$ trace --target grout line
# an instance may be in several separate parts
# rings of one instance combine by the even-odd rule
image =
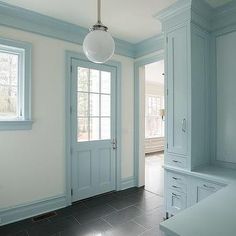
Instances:
[[[138,225],[144,229],[145,229],[146,232],[147,230],[149,229],[135,221],[135,219],[134,217],[131,221],[134,223]]]
[[[100,218],[105,222],[110,226],[112,227],[110,228],[114,228],[111,223],[110,223],[106,220],[104,218]]]
[[[73,217],[78,224],[81,225],[81,224],[78,219],[74,216]]]

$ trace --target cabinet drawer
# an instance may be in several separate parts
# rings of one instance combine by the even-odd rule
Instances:
[[[169,190],[170,188],[176,190],[176,191],[186,193],[187,191],[187,182],[185,177],[181,175],[171,172],[168,172],[167,177],[168,180],[167,183],[168,186],[167,187]]]
[[[186,194],[186,193],[179,192],[172,189],[168,189],[167,192],[167,212],[172,215],[174,215],[186,208],[187,199]]]
[[[218,184],[203,180],[196,180],[195,183],[195,187],[194,185],[195,191],[195,203],[197,203],[202,200],[206,198],[212,194],[219,190],[224,186],[219,184]]]
[[[167,159],[167,164],[173,166],[179,167],[182,168],[186,168],[187,164],[186,158],[181,157],[168,154]]]

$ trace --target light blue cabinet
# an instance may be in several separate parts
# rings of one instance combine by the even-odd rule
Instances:
[[[205,177],[201,177],[201,174],[197,174],[200,176],[196,177],[194,173],[190,171],[186,171],[185,175],[177,170],[173,170],[165,169],[165,203],[166,211],[169,216],[175,215],[188,207],[192,206],[204,199],[213,194],[225,186],[225,184],[211,181]]]
[[[218,183],[214,183],[203,179],[191,178],[189,189],[190,206],[191,205],[193,205],[197,203],[211,195],[219,190],[223,187],[223,185]]]
[[[189,103],[188,94],[188,66],[187,59],[188,57],[187,52],[188,48],[186,47],[187,43],[187,27],[188,26],[184,25],[168,33],[167,34],[166,54],[167,58],[166,66],[167,78],[167,117],[168,120],[167,137],[168,152],[171,153],[184,156],[187,156],[188,146],[188,123],[188,101]],[[177,159],[174,163],[178,164]]]
[[[167,83],[166,87],[167,113],[166,131],[167,135],[167,140],[165,160],[165,164],[190,170],[202,165],[208,164],[210,159],[209,150],[209,118],[208,120],[209,102],[208,88],[209,78],[208,68],[209,62],[209,34],[193,23],[186,22],[169,29],[165,32],[166,38],[166,58],[165,67]]]

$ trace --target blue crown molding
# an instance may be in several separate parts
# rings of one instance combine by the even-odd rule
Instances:
[[[41,35],[77,44],[82,45],[84,39],[88,32],[88,29],[80,26],[47,16],[42,14],[19,7],[8,4],[0,1],[0,25],[1,25]],[[151,53],[164,48],[164,43],[159,35],[143,41],[139,43],[135,44],[116,38],[115,39],[116,48],[115,51],[116,54],[128,57],[135,58]]]
[[[162,22],[163,22],[175,16],[180,14],[180,13],[185,11],[186,9],[190,9],[191,7],[191,0],[181,0],[177,1],[173,4],[154,15],[154,17],[158,19]]]
[[[135,49],[135,58],[138,58],[151,53],[164,49],[164,35],[162,34],[160,34],[142,41],[134,45]]]
[[[159,12],[158,14],[154,15],[154,17],[161,21],[164,29],[168,29],[174,27],[182,22],[187,21],[191,22],[203,28],[208,31],[212,30],[211,29],[211,21],[213,13],[213,9],[207,4],[202,0],[180,0],[173,4],[169,7]]]
[[[216,9],[214,12],[213,18],[212,21],[212,31],[219,31],[225,28],[236,24],[236,2],[234,1],[233,1],[221,7],[216,8]]]
[[[19,7],[4,3],[5,2],[0,2],[0,25],[6,26],[26,31],[39,34],[45,36],[54,38],[82,45],[84,38],[88,32],[88,29],[80,26],[57,19],[44,15]],[[115,53],[121,55],[133,58],[135,57],[135,50],[133,44],[126,41],[115,38],[116,48]]]

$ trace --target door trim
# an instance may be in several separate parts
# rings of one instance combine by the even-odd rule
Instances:
[[[71,104],[71,67],[72,59],[76,59],[85,62],[89,62],[87,58],[86,58],[84,54],[71,51],[66,51],[66,63],[65,86],[65,168],[66,166],[65,173],[66,173],[65,192],[67,202],[67,206],[72,204],[71,190],[72,188],[72,170],[71,139],[71,114],[70,110]],[[116,70],[116,110],[117,108],[116,115],[117,113],[116,122],[117,148],[116,159],[116,189],[117,191],[121,189],[121,152],[122,148],[121,143],[121,118],[122,114],[121,103],[121,63],[118,61],[110,60],[103,65],[114,67]]]
[[[143,157],[142,154],[144,151],[144,139],[141,143],[140,139],[142,135],[142,125],[140,117],[140,111],[142,111],[141,103],[141,99],[142,95],[140,92],[144,89],[142,86],[141,80],[139,74],[139,68],[148,64],[159,61],[164,59],[164,55],[163,50],[156,55],[139,60],[137,60],[134,64],[134,170],[135,182],[136,186],[140,187],[144,185],[144,176],[142,177],[141,167],[140,163],[144,162],[143,161]],[[166,87],[166,82],[165,85]]]

